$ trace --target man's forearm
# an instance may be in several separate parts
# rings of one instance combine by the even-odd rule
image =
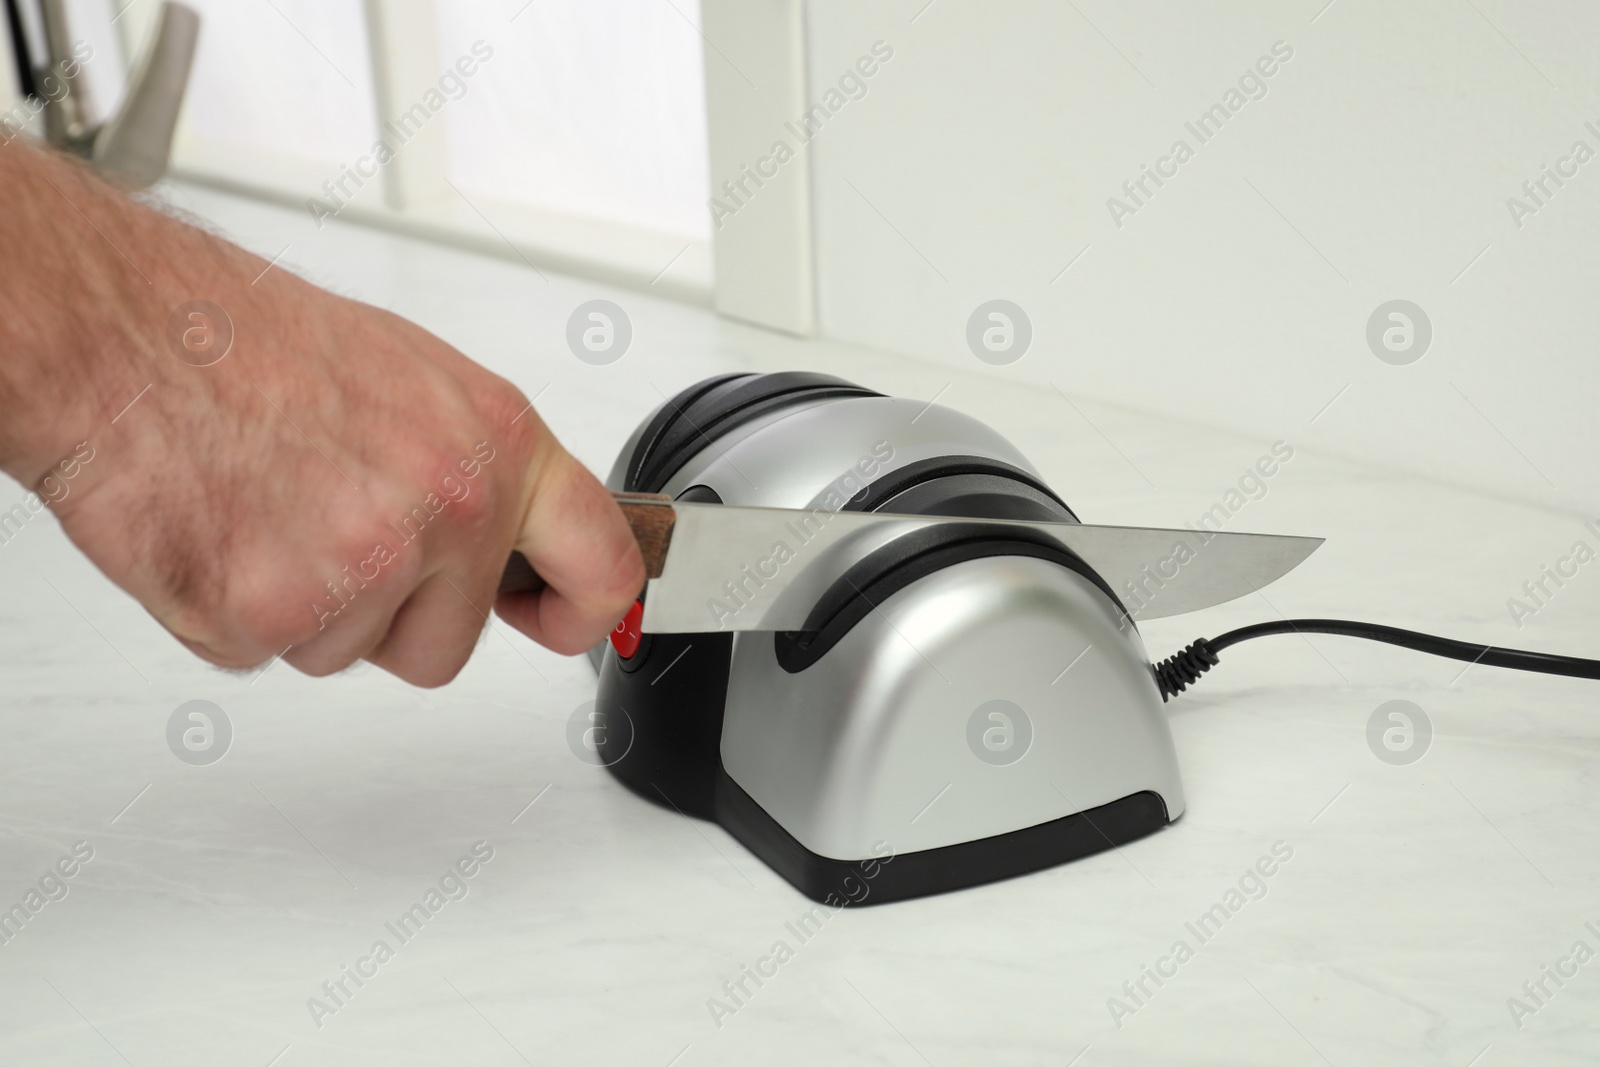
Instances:
[[[129,198],[97,178],[76,161],[16,140],[0,147],[0,186],[9,202],[0,216],[0,287],[7,305],[0,317],[0,469],[32,487],[61,459],[108,424],[141,390],[169,372],[174,356],[165,350],[166,321],[174,307],[199,295],[188,278],[226,284],[226,276],[247,274],[255,257]]]

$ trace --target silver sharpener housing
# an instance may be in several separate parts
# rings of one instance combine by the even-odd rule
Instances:
[[[921,557],[881,595],[866,597],[847,626],[834,625],[821,653],[769,632],[651,636],[661,650],[727,641],[725,685],[718,687],[719,657],[697,660],[693,675],[655,695],[649,675],[667,666],[662,656],[640,647],[656,664],[631,670],[608,645],[601,661],[600,712],[629,720],[606,760],[613,773],[647,798],[720,822],[806,895],[831,902],[877,903],[974,885],[1064,862],[1149,833],[1182,814],[1184,798],[1172,739],[1141,635],[1108,587],[1089,569],[996,546],[969,546]],[[998,433],[971,417],[937,405],[870,394],[806,396],[733,421],[678,463],[657,491],[732,504],[811,509],[870,506],[872,510],[1076,521],[1021,453]],[[639,450],[644,426],[623,451],[608,485],[624,490]],[[693,718],[702,751],[688,757],[671,730]],[[673,797],[661,781],[682,779],[683,764],[697,762],[699,779]],[[749,390],[769,375],[730,380],[723,391]]]

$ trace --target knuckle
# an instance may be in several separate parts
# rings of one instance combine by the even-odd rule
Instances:
[[[495,377],[482,387],[476,400],[490,427],[501,433],[507,432],[511,426],[525,422],[531,413],[529,399],[519,388],[503,378]]]
[[[546,431],[542,422],[527,396],[519,389],[503,379],[496,378],[480,392],[476,400],[493,445],[508,452],[520,463],[532,455],[539,441]]]
[[[470,648],[465,652],[440,656],[407,656],[383,654],[372,657],[373,663],[409,684],[422,688],[431,689],[442,687],[455,679],[464,667],[470,653]]]
[[[487,476],[486,468],[496,460],[498,450],[484,437],[475,442],[463,445],[431,445],[414,472],[415,480],[397,509],[395,528],[409,542],[435,523],[469,538],[483,535],[491,526],[497,513],[496,477]]]
[[[308,554],[313,562],[280,558],[243,570],[229,583],[222,616],[235,622],[238,643],[273,653],[307,644],[350,615],[378,609],[392,597],[392,589],[411,578],[418,564],[394,548],[394,534],[379,523],[354,521],[325,533]],[[307,670],[314,675],[327,671]]]
[[[355,656],[337,658],[325,657],[297,657],[291,653],[283,658],[295,669],[308,676],[318,678],[330,676],[345,669],[355,662]]]
[[[458,474],[451,478],[453,492],[451,508],[455,511],[455,522],[469,534],[481,533],[492,524],[498,510],[498,497],[495,480],[487,478],[466,479]]]
[[[275,651],[307,642],[327,624],[319,614],[319,610],[332,596],[309,576],[301,582],[272,581],[268,575],[262,575],[232,599],[229,609],[231,617],[241,620],[242,640],[255,648]],[[333,609],[326,614],[336,613],[337,605]]]
[[[169,625],[169,630],[180,643],[195,656],[212,665],[227,670],[245,670],[256,666],[261,657],[232,648],[218,647],[208,642],[187,636],[185,632]]]

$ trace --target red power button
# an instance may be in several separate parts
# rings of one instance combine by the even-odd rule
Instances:
[[[643,606],[641,601],[636,600],[627,613],[610,634],[610,641],[619,656],[625,659],[632,658],[637,652],[642,640],[641,630]]]

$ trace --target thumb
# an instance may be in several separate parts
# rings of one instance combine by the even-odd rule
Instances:
[[[495,611],[509,624],[538,643],[562,654],[578,654],[604,639],[642,591],[646,580],[644,563],[631,530],[615,500],[598,480],[551,437],[530,481],[531,492],[514,548],[525,556],[547,585],[537,592],[505,592],[496,597]]]

